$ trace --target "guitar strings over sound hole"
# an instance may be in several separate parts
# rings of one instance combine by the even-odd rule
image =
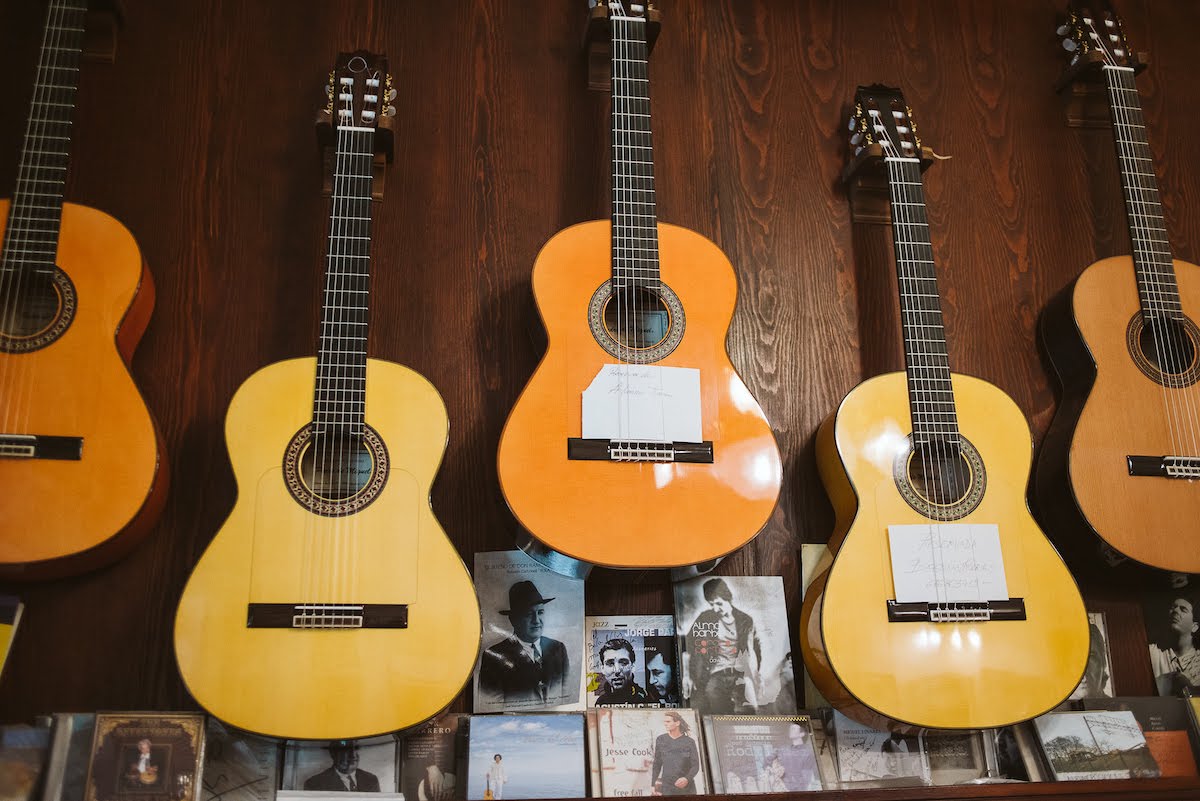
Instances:
[[[1200,367],[1197,363],[1198,344],[1200,340],[1200,329],[1187,317],[1180,320],[1162,319],[1145,319],[1139,311],[1132,319],[1127,330],[1127,342],[1132,357],[1139,368],[1148,377],[1165,387],[1180,388],[1190,386],[1200,379]]]
[[[70,324],[75,314],[76,300],[74,288],[64,272],[56,269],[53,273],[32,272],[23,274],[0,272],[0,352],[19,353],[37,350],[56,340]]]
[[[684,310],[676,294],[664,283],[658,282],[654,290],[644,286],[623,288],[614,293],[610,282],[605,281],[594,293],[589,304],[589,324],[594,338],[608,353],[619,361],[643,364],[659,361],[673,351],[682,339],[685,326]]]
[[[345,433],[317,434],[311,425],[305,425],[291,440],[285,453],[283,466],[285,482],[294,499],[305,508],[319,515],[336,517],[356,513],[370,504],[379,496],[387,481],[389,470],[388,452],[377,432],[369,426],[365,426],[363,435],[356,436]]]
[[[611,294],[604,308],[604,324],[607,331],[622,347],[640,350],[645,350],[657,346],[667,338],[671,325],[670,311],[655,292],[642,288],[630,288]]]
[[[957,446],[947,443],[936,443],[913,446],[909,437],[909,448],[897,458],[894,468],[894,477],[901,494],[912,507],[931,519],[946,521],[960,519],[974,510],[982,500],[986,484],[986,477],[982,460],[973,445],[961,437]]]

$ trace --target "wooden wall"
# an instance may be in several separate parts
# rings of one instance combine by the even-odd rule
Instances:
[[[607,96],[587,91],[580,45],[585,0],[522,3],[491,0],[294,2],[281,0],[127,0],[116,63],[85,65],[79,97],[68,199],[106,210],[133,230],[154,273],[159,302],[133,369],[166,438],[173,480],[165,513],[149,540],[117,565],[79,578],[17,588],[27,602],[26,615],[0,685],[0,719],[18,722],[40,711],[193,707],[175,668],[171,644],[173,612],[187,574],[233,504],[235,489],[223,438],[223,417],[233,392],[252,371],[275,360],[314,353],[326,209],[312,124],[335,53],[360,47],[387,51],[398,91],[397,156],[375,224],[373,355],[409,364],[432,380],[450,407],[451,436],[433,507],[468,563],[475,551],[510,548],[516,526],[497,487],[494,455],[504,419],[545,346],[528,286],[531,264],[542,243],[560,228],[608,214]],[[833,520],[813,463],[813,431],[847,391],[866,376],[901,367],[894,273],[885,227],[853,225],[837,178],[846,158],[846,112],[856,84],[882,81],[903,86],[926,143],[952,158],[929,170],[927,191],[954,368],[990,379],[1016,398],[1040,441],[1055,402],[1033,340],[1038,312],[1085,264],[1129,249],[1110,132],[1069,129],[1052,85],[1066,61],[1054,34],[1060,0],[661,0],[664,28],[652,60],[659,217],[711,237],[739,271],[740,303],[728,340],[732,357],[772,422],[786,461],[784,492],[767,530],[722,567],[723,572],[781,574],[798,620],[798,545],[826,539]],[[1193,61],[1200,8],[1193,0],[1116,0],[1136,47],[1152,54],[1151,68],[1139,79],[1176,256],[1200,261],[1200,160],[1195,158],[1200,92]],[[0,110],[0,186],[13,186],[44,11],[41,2],[7,0],[0,5],[0,71],[9,87]],[[601,575],[588,585],[592,611],[667,611],[671,602],[661,575]],[[1137,609],[1117,594],[1095,591],[1127,638],[1118,645],[1118,691],[1150,691]]]

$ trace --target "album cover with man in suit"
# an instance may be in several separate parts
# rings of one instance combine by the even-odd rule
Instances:
[[[554,573],[519,550],[476,553],[474,577],[481,606],[484,628],[481,657],[475,674],[474,709],[477,713],[551,710],[560,711],[583,710],[583,582]]]

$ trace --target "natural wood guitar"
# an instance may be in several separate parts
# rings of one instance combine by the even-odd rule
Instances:
[[[237,504],[193,571],[179,604],[174,644],[183,679],[196,700],[213,714],[242,729],[286,738],[349,739],[399,730],[421,723],[446,707],[466,683],[476,660],[481,630],[479,607],[469,573],[433,514],[428,495],[447,443],[448,417],[440,395],[426,379],[399,364],[367,358],[372,167],[381,108],[386,117],[392,91],[382,58],[361,52],[342,56],[330,83],[328,115],[336,133],[327,260],[318,356],[275,363],[256,372],[236,392],[227,415],[226,437],[238,489]]]
[[[983,728],[1006,725],[1042,714],[1065,699],[1081,679],[1088,651],[1088,621],[1076,583],[1026,507],[1024,495],[1031,458],[1029,429],[1017,405],[992,383],[950,371],[916,140],[900,91],[873,85],[858,89],[854,141],[860,148],[881,147],[890,194],[906,371],[877,376],[856,387],[818,430],[816,449],[820,473],[838,518],[826,562],[821,565],[802,605],[802,653],[815,685],[841,711],[878,727]]]
[[[119,221],[93,208],[63,202],[72,128],[72,119],[87,8],[86,0],[51,0],[13,200],[0,202],[4,246],[0,259],[0,487],[0,576],[11,579],[49,578],[78,573],[116,560],[147,534],[166,500],[167,473],[161,438],[128,368],[155,302],[152,279],[133,236]]]
[[[1132,257],[1107,258],[1091,265],[1048,305],[1040,319],[1039,336],[1063,393],[1040,453],[1035,488],[1039,512],[1077,546],[1105,542],[1122,555],[1159,569],[1192,573],[1200,572],[1200,391],[1200,332],[1189,313],[1200,307],[1200,266],[1173,259],[1135,79],[1135,62],[1117,18],[1109,10],[1073,10],[1063,30],[1074,55],[1070,75],[1093,69],[1101,71],[1107,88],[1133,253]]]
[[[729,360],[724,342],[737,297],[733,267],[716,245],[692,231],[656,221],[645,18],[640,7],[612,1],[608,5],[612,39],[613,220],[582,223],[558,233],[542,249],[533,268],[533,290],[549,339],[547,352],[511,412],[501,438],[498,455],[499,480],[509,506],[531,538],[519,542],[532,556],[563,572],[585,575],[592,565],[620,568],[708,568],[756,535],[773,511],[781,485],[781,461],[776,442],[761,410]],[[589,430],[581,396],[603,373],[608,376],[613,425]],[[690,395],[665,388],[678,368],[698,370],[698,390]],[[698,423],[691,434],[670,431],[686,399]]]

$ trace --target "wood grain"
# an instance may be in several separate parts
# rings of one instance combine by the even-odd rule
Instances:
[[[528,284],[534,257],[550,235],[578,221],[607,218],[609,176],[607,96],[585,90],[584,0],[530,5],[471,0],[437,3],[126,0],[115,64],[84,65],[67,199],[104,210],[129,226],[155,272],[158,305],[132,369],[165,435],[174,483],[162,520],[148,540],[120,564],[76,579],[19,587],[28,610],[0,684],[0,719],[13,722],[51,710],[195,708],[177,674],[170,643],[172,615],[188,571],[233,505],[235,489],[220,431],[230,398],[243,379],[270,361],[314,354],[326,207],[312,122],[335,53],[361,47],[387,52],[398,88],[397,155],[377,219],[371,355],[407,364],[429,378],[444,396],[451,420],[449,451],[433,491],[433,508],[462,555],[511,547],[516,526],[498,490],[494,454],[506,415],[545,347]],[[660,218],[708,236],[731,258],[741,288],[728,343],[732,360],[770,419],[784,457],[784,494],[763,534],[721,566],[723,573],[783,575],[793,621],[799,620],[798,545],[826,540],[834,522],[811,453],[814,429],[854,384],[900,365],[894,271],[886,227],[853,225],[837,177],[846,159],[845,124],[855,85],[880,81],[903,86],[925,144],[952,158],[927,171],[927,192],[954,370],[987,378],[1015,398],[1040,441],[1053,411],[1054,393],[1033,345],[1037,313],[1085,264],[1130,251],[1109,132],[1069,129],[1052,84],[1066,61],[1053,33],[1059,0],[858,0],[660,0],[664,23],[651,66]],[[1139,82],[1176,258],[1200,259],[1200,163],[1192,155],[1200,106],[1191,45],[1200,10],[1191,0],[1116,0],[1132,44],[1153,58]],[[0,112],[0,186],[12,187],[40,37],[43,3],[0,1],[0,65],[10,90]],[[671,592],[659,573],[596,574],[588,583],[589,609],[605,613],[667,611]],[[1146,691],[1149,677],[1129,678],[1145,645],[1136,626],[1120,634],[1117,688]],[[1120,620],[1137,621],[1136,595],[1084,587]]]

